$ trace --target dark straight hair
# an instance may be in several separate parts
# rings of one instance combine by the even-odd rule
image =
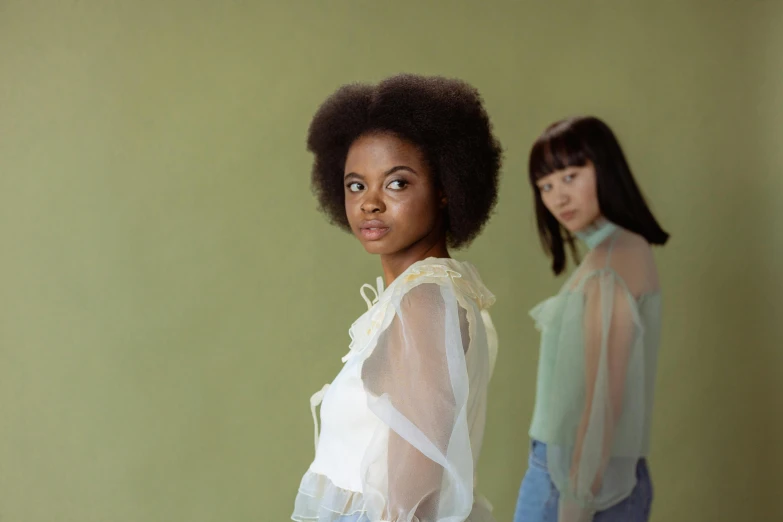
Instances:
[[[567,243],[576,263],[578,259],[573,235],[560,224],[555,217],[545,206],[536,182],[551,173],[573,166],[584,166],[591,162],[595,168],[598,200],[601,215],[617,225],[642,236],[652,245],[664,245],[670,236],[663,230],[653,215],[636,183],[618,140],[608,125],[596,117],[588,116],[565,119],[550,125],[534,143],[529,158],[529,175],[534,194],[538,230],[544,250],[552,259],[552,268],[555,274],[562,273],[566,265],[565,243]]]

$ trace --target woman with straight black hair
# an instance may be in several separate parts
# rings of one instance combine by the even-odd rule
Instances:
[[[661,325],[661,292],[651,245],[665,245],[669,236],[656,221],[635,181],[617,138],[606,124],[594,116],[565,119],[550,125],[534,143],[529,160],[529,174],[535,201],[538,228],[544,250],[552,259],[552,272],[560,275],[567,265],[566,244],[578,266],[557,295],[536,306],[531,313],[541,334],[535,408],[530,431],[532,441],[528,469],[522,482],[514,520],[518,522],[641,522],[649,520],[653,491],[647,463],[657,357]],[[588,251],[580,263],[574,237],[584,242]]]

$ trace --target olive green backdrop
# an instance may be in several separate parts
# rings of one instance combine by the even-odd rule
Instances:
[[[673,241],[658,253],[666,301],[652,461],[656,490],[654,521],[782,520],[780,492],[783,487],[783,341],[780,261],[783,257],[783,2],[690,1],[686,2],[567,1],[553,2],[190,1],[0,0],[0,521],[5,522],[271,522],[288,520],[299,479],[314,455],[308,397],[336,374],[348,343],[347,328],[365,306],[357,290],[379,273],[379,261],[322,219],[309,192],[310,157],[303,148],[309,117],[326,96],[345,81],[374,81],[402,71],[463,77],[481,90],[506,153],[499,206],[483,236],[458,257],[474,262],[499,299],[493,312],[502,342],[480,472],[480,488],[494,503],[499,521],[510,521],[520,479],[525,470],[538,338],[526,311],[559,288],[538,245],[525,169],[528,146],[546,124],[565,115],[594,112],[612,123],[626,147],[637,177]]]

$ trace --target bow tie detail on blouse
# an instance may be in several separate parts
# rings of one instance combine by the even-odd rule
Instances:
[[[376,288],[369,284],[364,284],[360,289],[360,294],[368,306],[368,310],[372,308],[378,301],[380,297],[384,290],[384,283],[382,277],[377,277],[376,282]],[[371,300],[365,292],[366,289],[370,291],[375,295]]]

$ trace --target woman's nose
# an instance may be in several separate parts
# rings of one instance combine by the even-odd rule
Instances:
[[[361,206],[362,212],[367,213],[379,213],[383,211],[384,207],[382,200],[376,194],[368,192],[366,198],[362,201]]]

